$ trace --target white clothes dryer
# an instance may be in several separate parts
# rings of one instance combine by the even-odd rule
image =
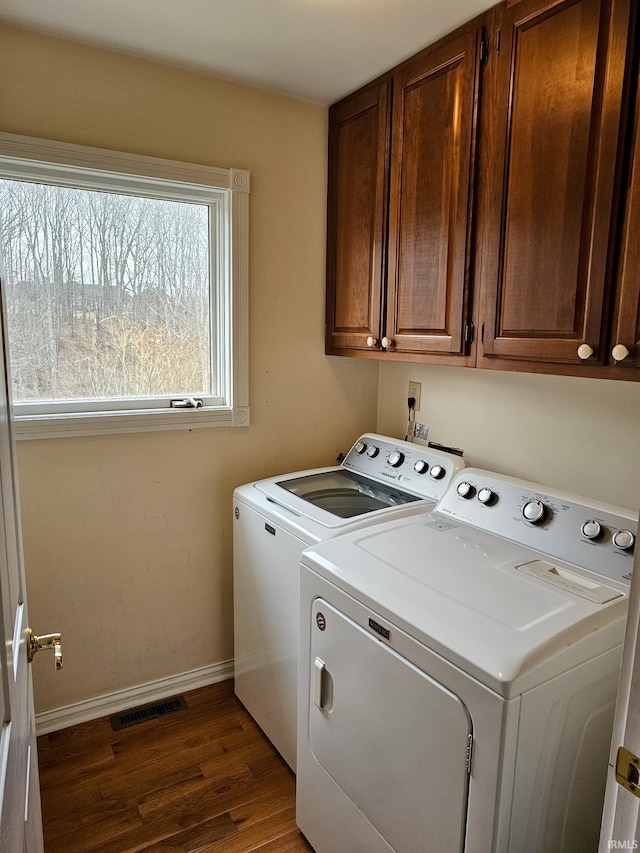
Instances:
[[[234,593],[235,693],[294,771],[296,763],[296,737],[300,554],[309,545],[389,519],[432,508],[465,463],[460,456],[377,434],[365,434],[354,444],[341,465],[297,472],[244,485],[234,491],[234,532],[233,549]]]
[[[297,823],[317,853],[507,853],[587,853],[597,846],[637,521],[628,511],[469,467],[459,475],[434,511],[389,522],[313,546],[302,554],[297,797]]]

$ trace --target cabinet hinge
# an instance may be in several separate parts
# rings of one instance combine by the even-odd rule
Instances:
[[[466,767],[468,775],[472,774],[471,773],[472,754],[473,748],[473,735],[469,734],[467,739],[466,762]]]
[[[489,53],[489,40],[483,38],[480,45],[480,60],[482,65],[486,65],[488,61]]]
[[[481,342],[484,343],[484,337],[485,325],[483,322],[481,329]]]
[[[475,328],[474,329],[474,324],[471,322],[466,325],[465,330],[465,342],[470,343],[473,341]]]
[[[500,54],[501,44],[501,30],[498,30],[497,34],[496,35],[496,51],[499,55]]]

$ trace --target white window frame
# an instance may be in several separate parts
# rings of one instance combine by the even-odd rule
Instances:
[[[69,407],[77,411],[63,411],[64,403],[13,403],[16,437],[21,439],[59,437],[221,426],[249,426],[248,303],[248,241],[250,173],[245,170],[210,167],[4,133],[0,133],[0,178],[56,183],[89,189],[112,190],[170,198],[177,201],[200,201],[208,205],[214,196],[223,213],[218,231],[218,270],[220,285],[212,295],[212,306],[221,308],[224,319],[215,332],[220,338],[219,351],[222,357],[221,378],[225,394],[219,398],[205,398],[205,405],[199,408],[165,408],[153,398],[140,409],[119,409],[119,400],[83,401]]]

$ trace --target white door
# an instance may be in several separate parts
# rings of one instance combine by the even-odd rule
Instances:
[[[600,840],[599,853],[611,850],[640,850],[640,799],[616,781],[616,766],[619,748],[623,747],[640,759],[640,548],[636,547],[635,567],[631,588],[621,673],[618,692]],[[639,781],[633,761],[627,761],[621,768],[633,782]],[[640,786],[635,786],[638,794]]]
[[[0,350],[2,357],[0,368],[0,625],[6,653],[0,656],[1,663],[0,718],[2,725],[0,733],[0,850],[12,853],[41,853],[44,848],[43,841],[31,676],[27,658],[28,618],[22,555],[17,486],[15,471],[15,450],[10,413],[4,302],[0,281]]]

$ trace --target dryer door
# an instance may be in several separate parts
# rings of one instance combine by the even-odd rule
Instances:
[[[396,853],[414,853],[418,850],[453,853],[464,849],[468,783],[468,750],[472,733],[471,717],[460,699],[400,655],[387,644],[320,598],[314,600],[311,651],[309,741],[314,757]],[[389,630],[392,644],[394,627],[374,622],[382,631]]]

